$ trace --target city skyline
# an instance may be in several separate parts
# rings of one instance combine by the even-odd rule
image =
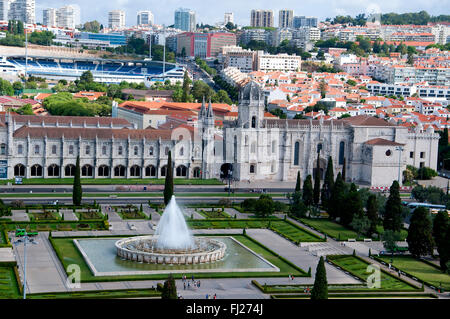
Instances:
[[[275,5],[272,1],[264,0],[254,1],[250,3],[233,0],[223,3],[218,3],[213,6],[204,6],[204,0],[193,0],[188,3],[178,0],[165,0],[165,6],[158,6],[156,1],[131,0],[98,1],[96,7],[92,8],[88,0],[80,0],[76,1],[70,0],[63,1],[59,0],[36,0],[36,15],[38,22],[41,22],[43,9],[71,4],[78,4],[81,8],[81,22],[96,20],[105,25],[108,21],[108,12],[112,10],[125,10],[127,25],[132,25],[132,21],[136,20],[137,12],[141,10],[150,10],[154,15],[155,24],[173,25],[175,10],[181,7],[186,7],[196,12],[196,23],[212,24],[223,21],[225,12],[234,12],[234,22],[241,25],[250,25],[250,13],[252,9],[270,9],[274,11],[274,25],[278,25],[278,11],[282,9],[292,9],[295,15],[317,16],[321,21],[328,17],[333,17],[337,15],[349,15],[354,16],[360,13],[380,12],[385,13],[393,12],[398,13],[426,11],[431,15],[445,14],[450,4],[450,0],[439,1],[433,0],[425,2],[417,0],[406,1],[402,0],[360,1],[356,4],[350,0],[306,0],[299,4],[289,0],[279,0]]]

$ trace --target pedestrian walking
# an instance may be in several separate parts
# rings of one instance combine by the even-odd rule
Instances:
[[[190,282],[188,282],[187,284],[188,286],[188,290],[190,287]]]
[[[206,295],[206,299],[209,299],[209,295],[207,293]]]
[[[294,275],[291,276],[292,280],[294,280]]]
[[[198,287],[199,289],[201,284],[199,279],[198,283]]]
[[[194,275],[192,275],[192,280],[194,283]]]
[[[291,280],[291,274],[287,275],[289,276],[289,280]]]
[[[184,283],[184,291],[186,288],[186,283],[184,281],[183,285]]]
[[[214,295],[214,299],[217,299],[217,295],[215,293]]]

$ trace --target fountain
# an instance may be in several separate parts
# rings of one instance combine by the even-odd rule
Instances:
[[[202,237],[193,237],[187,225],[182,212],[176,202],[175,196],[173,196],[163,213],[154,235],[152,236],[140,236],[118,240],[115,244],[117,251],[117,255],[122,258],[135,261],[156,264],[197,264],[217,261],[221,259],[225,256],[226,245],[222,242],[210,238]]]

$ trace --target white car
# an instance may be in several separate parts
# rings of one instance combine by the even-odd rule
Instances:
[[[130,224],[130,222],[128,225],[130,230],[137,230],[136,226],[134,224]]]

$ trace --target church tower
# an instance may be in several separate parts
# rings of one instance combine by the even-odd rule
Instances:
[[[215,133],[214,128],[214,117],[213,108],[210,99],[209,104],[207,110],[205,107],[205,103],[204,98],[202,104],[200,111],[198,119],[198,127],[199,137],[201,138],[202,150],[202,178],[213,178],[213,173],[212,169],[215,162],[214,137]]]
[[[261,128],[264,117],[265,103],[264,94],[259,85],[255,82],[251,81],[242,89],[239,95],[239,100],[240,102],[238,112],[238,126],[245,128]]]

